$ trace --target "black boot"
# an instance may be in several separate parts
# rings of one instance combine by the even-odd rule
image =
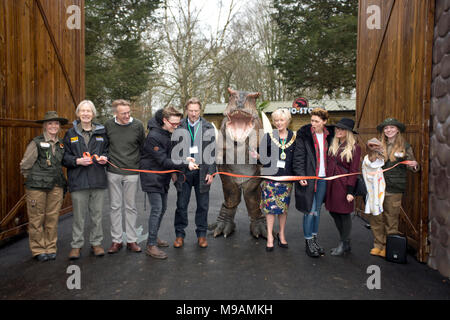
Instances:
[[[316,248],[320,256],[321,254],[321,256],[325,255],[325,250],[318,244],[317,237],[316,235],[313,235],[313,241]]]
[[[344,242],[342,241],[340,241],[338,247],[332,249],[331,251],[331,255],[335,256],[339,256],[344,254],[345,250],[344,252]]]
[[[349,251],[350,253],[351,249],[350,240],[348,240],[350,239],[346,240],[343,242],[344,248],[344,252],[348,253]]]
[[[313,257],[319,257],[319,254],[314,244],[314,240],[312,239],[306,239],[305,242],[306,252],[308,256]]]

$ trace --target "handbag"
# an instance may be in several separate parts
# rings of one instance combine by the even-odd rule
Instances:
[[[368,192],[367,191],[367,190],[364,179],[361,173],[357,177],[357,178],[353,193],[354,196],[361,196],[365,198]],[[336,164],[342,168],[346,170],[346,168],[341,165],[336,161]]]

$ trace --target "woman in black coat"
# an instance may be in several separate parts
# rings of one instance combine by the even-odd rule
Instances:
[[[327,151],[334,134],[334,128],[326,125],[328,118],[328,112],[321,108],[315,108],[311,114],[311,124],[306,125],[299,129],[297,133],[296,146],[294,153],[293,166],[293,171],[296,176],[305,176],[326,177]],[[325,197],[326,187],[326,180],[303,180],[295,183],[295,190],[296,208],[300,211],[304,213],[303,228],[306,246],[306,253],[311,257],[317,257],[324,254],[324,249],[317,243],[317,238],[320,216],[320,209]]]

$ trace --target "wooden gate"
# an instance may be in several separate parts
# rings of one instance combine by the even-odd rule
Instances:
[[[417,250],[418,261],[426,262],[428,254],[428,189],[430,98],[435,0],[359,0],[359,9],[357,76],[357,126],[363,142],[373,137],[380,137],[375,127],[387,117],[394,117],[407,125],[405,137],[411,144],[418,162],[422,166],[419,174],[408,173],[408,187],[403,199],[400,221],[400,230],[408,236],[409,243]],[[359,203],[359,213],[364,205]],[[377,18],[379,23],[377,28]]]
[[[24,198],[23,178],[19,171],[19,163],[27,145],[31,139],[42,132],[42,125],[37,125],[33,121],[42,118],[47,110],[56,110],[60,116],[73,120],[76,105],[85,96],[84,87],[84,0],[0,0],[0,146],[1,150],[0,169],[0,240],[7,238],[25,231],[27,222]],[[66,197],[62,213],[71,211],[70,197]]]

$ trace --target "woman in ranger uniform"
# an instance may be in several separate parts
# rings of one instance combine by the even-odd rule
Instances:
[[[30,142],[20,163],[20,170],[26,179],[25,186],[28,218],[29,222],[28,227],[30,249],[34,258],[39,261],[56,260],[57,244],[57,227],[59,215],[63,200],[64,190],[66,186],[66,181],[62,169],[62,161],[64,153],[64,146],[62,140],[58,138],[60,127],[69,121],[64,118],[60,118],[56,111],[49,111],[45,115],[43,120],[35,121],[38,123],[43,123],[43,134],[36,137]]]
[[[406,128],[404,124],[393,118],[388,118],[378,125],[377,130],[382,134],[380,139],[385,152],[385,164],[382,169],[391,168],[400,162],[407,160],[411,161],[407,166],[400,165],[388,171],[384,172],[384,176],[386,185],[386,191],[383,206],[384,212],[379,215],[370,217],[370,222],[374,237],[374,247],[370,252],[371,255],[386,257],[386,236],[389,235],[399,234],[398,227],[399,216],[403,193],[405,192],[407,181],[407,169],[415,172],[419,172],[419,165],[415,159],[411,145],[405,141],[402,135]]]

